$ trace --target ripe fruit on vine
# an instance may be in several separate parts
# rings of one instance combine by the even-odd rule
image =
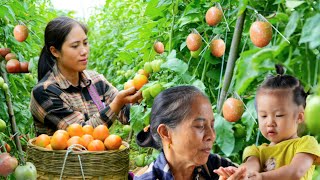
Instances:
[[[134,87],[134,81],[132,80],[128,80],[128,81],[124,83],[124,90],[131,89],[129,88]]]
[[[221,20],[223,15],[222,11],[219,8],[215,7],[211,7],[211,9],[210,7],[206,13],[205,20],[206,18],[206,23],[210,26],[214,26],[218,24]]]
[[[29,72],[28,68],[29,66],[29,62],[20,62],[20,72],[23,73],[28,73]]]
[[[146,76],[140,74],[136,74],[134,78],[133,79],[134,86],[136,90],[138,90],[144,85],[148,82],[148,80]]]
[[[8,73],[19,73],[20,71],[20,62],[16,59],[13,59],[9,60],[6,64],[6,69]]]
[[[6,55],[11,52],[10,48],[0,48],[0,54],[4,59]]]
[[[272,38],[272,29],[271,25],[267,22],[259,21],[257,21],[253,23],[250,28],[250,38],[253,44],[258,47],[264,47],[268,45]]]
[[[155,51],[159,54],[162,54],[164,51],[164,46],[162,42],[158,41],[156,43],[155,42],[153,47]]]
[[[147,72],[143,69],[139,69],[138,72],[138,74],[144,75],[148,78],[149,77],[149,73]]]
[[[17,167],[18,163],[17,159],[15,157],[11,157],[9,153],[1,153],[0,156],[0,176],[7,176],[12,173],[15,169]]]
[[[18,25],[16,26],[15,27],[13,33],[16,40],[20,42],[22,42],[26,40],[28,36],[28,30],[26,26],[24,25]]]
[[[223,115],[226,120],[230,122],[234,122],[238,121],[241,117],[244,111],[244,105],[241,100],[233,98],[228,98],[224,103],[222,109]]]
[[[11,59],[16,59],[17,58],[15,54],[13,53],[9,53],[5,56],[5,60],[8,61]]]
[[[196,33],[190,33],[187,38],[186,41],[187,46],[190,51],[196,51],[201,47],[202,43],[201,35]]]
[[[211,41],[210,46],[210,50],[212,55],[216,57],[220,57],[224,55],[226,47],[224,41],[221,39],[215,39]]]

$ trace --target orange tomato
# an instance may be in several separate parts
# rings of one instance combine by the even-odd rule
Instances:
[[[81,137],[84,133],[83,130],[82,126],[79,124],[75,124],[77,123],[73,124],[72,124],[68,126],[67,131],[68,132],[70,137],[77,136]]]
[[[134,87],[134,81],[132,80],[128,80],[124,85],[124,90],[126,90],[132,87]]]
[[[148,80],[146,76],[144,75],[139,74],[135,75],[135,76],[133,80],[134,84],[134,86],[136,89],[137,90],[141,89],[140,88],[147,83],[148,83]]]
[[[105,139],[104,143],[105,147],[109,150],[114,150],[119,149],[119,148],[122,144],[122,140],[120,136],[116,135],[112,135],[114,134],[110,135]]]
[[[105,125],[101,125],[97,126],[95,129],[94,127],[93,135],[92,135],[94,139],[97,139],[103,141],[109,136],[109,130],[107,126]]]
[[[48,144],[49,146],[51,138],[46,134],[42,134],[37,137],[36,138],[35,145],[38,146],[43,147],[45,148]]]
[[[104,143],[102,141],[98,140],[94,140],[90,142],[88,146],[88,151],[104,151],[105,149]]]
[[[89,125],[86,125],[82,127],[84,134],[87,134],[92,135],[94,129],[93,126]]]
[[[85,146],[88,150],[88,146],[90,142],[94,140],[93,136],[88,134],[86,134],[81,137],[84,148]]]
[[[50,143],[53,150],[62,150],[66,149],[68,145],[67,143],[68,139],[66,138],[65,134],[61,133],[56,133],[52,136],[51,141]]]

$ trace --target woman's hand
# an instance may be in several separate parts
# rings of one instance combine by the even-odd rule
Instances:
[[[246,179],[246,169],[247,168],[243,167],[238,168],[230,166],[225,168],[221,167],[218,170],[214,170],[214,172],[218,174],[220,176],[219,179],[220,180],[242,180]]]
[[[142,95],[141,91],[136,91],[134,87],[133,87],[126,90],[119,91],[119,92],[114,99],[109,105],[112,110],[117,114],[118,114],[122,107],[127,104],[131,103],[135,103],[142,99]]]

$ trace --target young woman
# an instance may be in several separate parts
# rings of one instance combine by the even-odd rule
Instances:
[[[79,22],[73,19],[66,17],[59,17],[49,22],[46,27],[44,37],[45,44],[41,52],[38,67],[38,84],[32,89],[30,109],[34,119],[37,134],[45,133],[51,135],[56,129],[66,129],[69,124],[76,123],[83,125],[89,124],[95,127],[101,124],[111,125],[116,118],[123,123],[129,123],[129,110],[130,106],[128,104],[137,102],[142,97],[140,91],[136,92],[134,88],[118,92],[118,90],[109,83],[102,75],[92,71],[86,70],[89,56],[89,44],[87,34],[87,28]]]

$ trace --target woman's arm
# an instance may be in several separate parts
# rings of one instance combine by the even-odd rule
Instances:
[[[283,166],[275,170],[270,171],[257,174],[252,174],[252,176],[248,178],[251,179],[260,179],[264,180],[271,179],[292,180],[300,180],[306,173],[312,165],[315,158],[315,156],[311,154],[305,153],[299,153],[294,156],[294,157],[289,165]]]
[[[94,114],[89,117],[86,117],[84,111],[84,106],[76,107],[72,107],[70,100],[66,94],[62,90],[55,86],[49,86],[45,90],[43,86],[38,86],[32,91],[31,97],[30,110],[34,118],[43,123],[51,129],[66,129],[69,124],[78,123],[84,125],[89,124],[95,127],[101,124],[106,124],[111,125],[116,118],[116,114],[111,107],[107,104],[105,108],[99,112]]]

